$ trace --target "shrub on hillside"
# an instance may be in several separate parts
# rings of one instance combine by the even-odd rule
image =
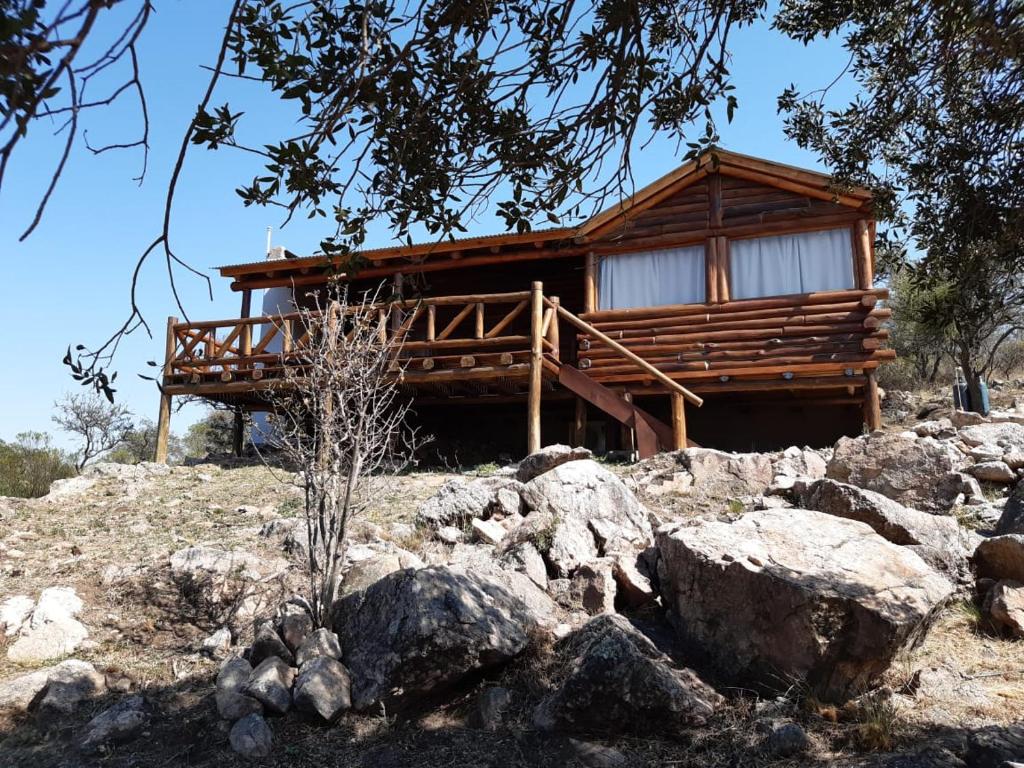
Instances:
[[[17,435],[14,442],[0,441],[0,496],[37,497],[44,495],[48,492],[50,484],[56,480],[71,477],[77,474],[73,459],[65,452],[52,445],[49,435],[37,432],[28,432]]]

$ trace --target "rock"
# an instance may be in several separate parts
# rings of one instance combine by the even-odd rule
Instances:
[[[269,657],[278,657],[288,665],[294,664],[294,656],[292,652],[285,644],[271,622],[265,621],[257,625],[253,643],[249,652],[249,662],[255,666],[260,664]]]
[[[742,496],[761,495],[771,483],[775,474],[770,455],[754,453],[730,453],[711,449],[690,448],[677,453],[692,477],[691,496],[704,502],[719,502]]]
[[[59,665],[50,673],[44,695],[39,704],[40,715],[48,719],[56,719],[73,713],[81,702],[99,697],[106,691],[105,677],[94,669],[93,665],[83,662]]]
[[[779,458],[772,461],[773,482],[778,482],[779,478],[796,478],[819,479],[824,477],[827,470],[827,462],[818,451],[807,448],[801,449],[794,446],[784,450]]]
[[[902,545],[916,545],[923,544],[956,551],[961,548],[960,537],[960,527],[953,518],[933,515],[908,508],[879,493],[824,478],[813,483],[801,494],[800,503],[807,509],[866,523],[877,533],[892,543]]]
[[[445,482],[435,495],[423,502],[417,510],[415,518],[418,524],[435,529],[445,526],[465,526],[471,519],[484,517],[494,498],[494,491],[482,483],[460,479],[453,479]]]
[[[762,748],[767,755],[774,758],[787,758],[805,752],[811,745],[806,731],[798,724],[791,722],[785,723],[773,723],[770,727],[768,734],[763,741]]]
[[[453,526],[443,526],[436,531],[436,535],[439,540],[447,544],[453,545],[461,542],[464,538],[464,533],[460,529]]]
[[[1017,480],[1016,474],[1002,460],[996,461],[984,461],[969,467],[967,471],[977,479],[988,482],[1003,483],[1011,483]]]
[[[454,569],[465,572],[487,577],[496,582],[521,601],[540,626],[551,629],[560,619],[558,607],[542,587],[538,586],[535,580],[516,567],[507,553],[501,560],[494,559],[494,548],[484,545],[457,545],[453,550],[449,565]]]
[[[970,449],[968,453],[976,462],[990,462],[1001,461],[1004,454],[1003,450],[1000,446],[986,445],[979,445]]]
[[[293,610],[289,610],[281,616],[278,631],[283,642],[291,652],[295,653],[307,637],[313,630],[313,620],[309,613],[303,608],[292,606]]]
[[[572,578],[571,591],[573,602],[579,605],[591,615],[615,612],[616,584],[613,571],[615,562],[610,558],[598,558],[580,566],[575,572]]]
[[[1005,580],[997,582],[993,588],[989,590],[985,597],[982,610],[996,626],[1006,629],[1013,637],[1024,638],[1024,586],[1021,582]]]
[[[298,518],[278,518],[266,522],[260,529],[260,536],[276,541],[283,551],[289,554],[303,559],[308,556],[308,533],[304,519]]]
[[[238,720],[250,714],[262,714],[263,706],[259,701],[242,693],[252,673],[252,666],[245,659],[236,656],[227,659],[220,668],[216,680],[215,701],[221,718],[231,721]]]
[[[959,439],[969,446],[988,445],[996,445],[1002,447],[1005,451],[1024,451],[1024,426],[1014,423],[1004,422],[1006,423],[984,423],[962,428],[959,432]]]
[[[0,603],[0,630],[8,637],[14,636],[27,622],[32,612],[35,602],[29,597],[25,595],[15,595]]]
[[[617,587],[616,593],[627,607],[635,609],[653,601],[656,597],[656,593],[649,580],[639,569],[637,556],[618,555],[613,558],[613,573]]]
[[[52,676],[59,680],[65,680],[74,674],[86,676],[95,681],[91,675],[97,672],[91,663],[69,658],[59,664],[41,669],[0,682],[0,710],[10,709],[22,712],[28,711],[32,704],[41,699]]]
[[[276,656],[270,656],[255,667],[242,691],[246,695],[250,696],[260,702],[272,713],[283,714],[287,712],[292,703],[291,687],[295,677],[295,669]]]
[[[546,589],[548,580],[546,568],[543,557],[534,545],[529,542],[521,542],[510,549],[503,555],[502,562],[509,565],[512,569],[524,574],[541,589]]]
[[[66,617],[31,627],[26,631],[8,648],[7,657],[13,663],[25,665],[39,664],[66,656],[74,652],[88,638],[88,629],[74,618]]]
[[[622,768],[629,764],[628,758],[620,751],[612,747],[606,746],[595,742],[585,741],[570,738],[567,742],[572,759],[587,768]]]
[[[150,714],[143,697],[135,695],[122,700],[93,718],[86,726],[86,733],[79,745],[84,752],[95,752],[103,745],[126,742],[138,736],[150,721]]]
[[[837,443],[827,471],[828,478],[878,492],[908,507],[929,512],[948,512],[961,490],[959,471],[963,466],[965,458],[949,444],[936,441],[930,438],[911,439],[886,433],[877,433],[856,438],[841,438]]]
[[[995,533],[999,535],[1012,534],[1024,534],[1024,482],[1018,482],[1013,489],[1007,499],[995,528]]]
[[[590,450],[580,447],[573,448],[565,445],[555,444],[544,448],[526,457],[519,463],[516,473],[516,479],[523,483],[527,483],[537,477],[567,462],[592,458],[593,454]]]
[[[970,411],[963,411],[955,410],[950,417],[951,422],[957,429],[986,423],[985,417],[978,413]]]
[[[242,550],[225,550],[208,546],[192,546],[174,552],[170,557],[171,579],[184,591],[198,594],[211,603],[237,603],[249,585],[269,580],[283,574],[289,567],[288,561],[282,558],[263,558]]]
[[[71,497],[78,496],[89,490],[95,485],[96,481],[89,477],[82,475],[54,481],[50,486],[49,491],[45,496],[41,497],[42,501],[49,503],[62,501]]]
[[[222,657],[229,653],[232,645],[232,636],[229,627],[222,627],[200,642],[200,651],[205,654],[214,658]]]
[[[313,658],[303,664],[295,680],[293,695],[295,707],[301,711],[317,714],[326,721],[332,722],[343,712],[351,708],[351,681],[347,669],[338,661],[328,656],[321,655]]]
[[[490,509],[491,516],[499,518],[509,517],[519,515],[522,509],[521,489],[522,485],[517,481],[515,486],[509,485],[504,487],[500,487],[495,491],[493,500]]]
[[[34,628],[48,623],[76,617],[85,606],[72,587],[51,587],[43,590],[31,616],[30,627]]]
[[[1007,761],[1019,760],[1024,753],[1024,725],[1015,723],[1008,725],[989,725],[978,728],[969,734],[965,760],[970,768],[1002,768]]]
[[[1011,450],[1011,451],[1003,454],[1002,461],[1008,465],[1012,470],[1016,470],[1024,468],[1024,451]]]
[[[343,660],[352,677],[352,702],[355,709],[364,711],[382,702],[397,705],[452,686],[469,675],[499,666],[524,650],[535,621],[523,603],[492,579],[439,566],[395,572],[364,590],[347,596],[341,601],[337,631],[342,640]]]
[[[229,734],[229,741],[233,750],[244,757],[252,759],[264,758],[270,755],[272,747],[273,737],[271,730],[262,716],[258,714],[251,714],[237,721],[232,728]]]
[[[342,589],[345,594],[363,589],[396,571],[408,568],[421,568],[426,564],[415,554],[389,543],[382,543],[379,548],[371,548],[369,556],[355,561],[346,572]],[[350,552],[356,549],[350,545]]]
[[[947,439],[956,436],[956,430],[949,418],[941,418],[941,419],[922,422],[914,426],[914,432],[920,437],[931,437],[939,439]]]
[[[505,536],[505,530],[499,523],[494,520],[490,520],[472,519],[471,526],[475,539],[484,543],[492,545],[497,545]]]
[[[338,660],[342,659],[342,650],[337,634],[325,628],[320,628],[309,634],[298,649],[296,653],[296,663],[300,668],[313,658],[323,656]]]
[[[658,530],[659,575],[664,601],[683,640],[712,661],[726,680],[773,689],[795,680],[804,680],[822,701],[842,701],[863,691],[889,666],[898,652],[918,640],[953,592],[952,585],[926,565],[917,555],[880,537],[866,524],[805,509],[751,511],[734,522],[696,521],[689,525],[667,525]]]
[[[978,578],[990,578],[996,580],[1008,580],[1024,582],[1024,534],[1007,534],[983,540],[975,550],[972,558]]]
[[[494,686],[485,688],[477,697],[468,719],[470,727],[481,730],[496,731],[500,729],[504,723],[504,716],[512,701],[512,693],[506,688]]]
[[[631,542],[636,549],[643,548],[652,538],[646,510],[627,487],[614,475],[591,460],[579,460],[563,464],[531,480],[523,490],[524,501],[531,512],[520,529],[529,524],[530,518],[537,514],[549,524],[547,547],[541,546],[538,540],[533,541],[559,576],[568,577],[582,564],[602,555],[590,526],[591,521],[602,520],[615,525],[619,540]]]
[[[534,724],[543,730],[564,730],[584,732],[641,734],[674,732],[681,727],[704,724],[723,699],[712,688],[704,683],[691,670],[674,668],[670,660],[624,618],[618,615],[605,615],[592,620],[560,642],[556,649],[566,675],[555,691],[540,703],[534,713]]]

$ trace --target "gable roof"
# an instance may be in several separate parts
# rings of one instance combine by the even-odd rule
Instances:
[[[387,262],[402,259],[421,269],[426,261],[444,257],[449,261],[461,259],[464,251],[476,253],[458,264],[466,266],[494,261],[486,253],[497,254],[504,248],[527,250],[532,248],[534,257],[542,257],[554,248],[569,255],[653,206],[713,173],[744,179],[858,210],[865,210],[871,201],[871,192],[862,188],[835,190],[829,175],[718,148],[713,148],[595,215],[577,227],[550,228],[523,233],[508,233],[441,240],[363,250],[357,254],[373,266],[366,276],[385,271]],[[264,260],[218,267],[220,275],[238,280],[294,274],[305,275],[331,266],[331,258],[324,256],[308,256],[276,261]]]

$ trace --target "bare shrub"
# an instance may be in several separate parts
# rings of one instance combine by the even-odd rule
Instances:
[[[333,625],[333,608],[341,592],[350,521],[363,511],[391,476],[405,468],[413,455],[417,435],[406,423],[410,403],[401,396],[397,358],[401,347],[401,336],[389,334],[387,312],[380,308],[376,294],[350,303],[347,289],[332,286],[325,295],[313,294],[305,307],[300,309],[294,326],[296,337],[309,333],[294,358],[289,356],[280,386],[268,391],[266,396],[274,413],[272,433],[264,437],[297,473],[297,482],[302,491],[308,546],[309,604],[314,620],[324,627]]]
[[[132,415],[124,405],[109,402],[95,392],[79,394],[69,394],[55,404],[56,413],[52,418],[60,427],[78,438],[80,446],[76,454],[76,467],[80,472],[88,462],[121,445],[133,430]]]

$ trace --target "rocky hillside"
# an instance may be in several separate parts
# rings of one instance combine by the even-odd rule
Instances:
[[[731,454],[696,448],[629,465],[604,465],[584,451],[553,446],[513,466],[457,474],[415,473],[398,478],[355,527],[337,626],[317,630],[292,595],[301,592],[305,530],[299,497],[284,472],[239,463],[188,467],[98,465],[33,501],[0,498],[0,765],[623,766],[999,766],[1024,757],[1024,482],[1024,411],[1005,410],[984,421],[911,403],[890,416],[898,425],[818,451],[796,448],[773,454]]]

